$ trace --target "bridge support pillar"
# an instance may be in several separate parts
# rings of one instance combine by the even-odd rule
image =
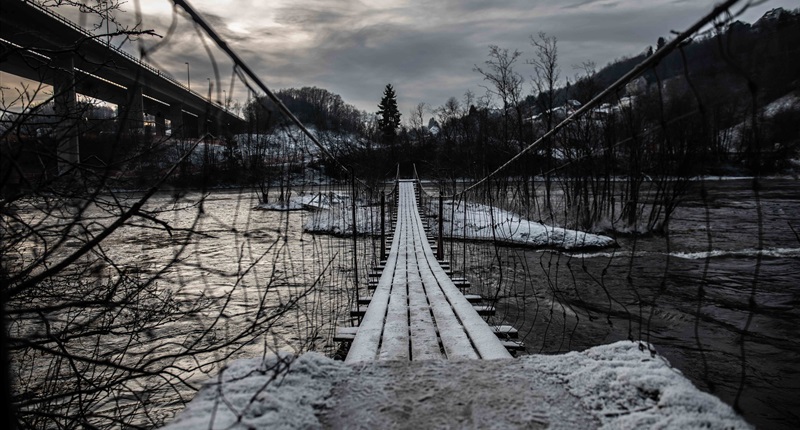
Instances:
[[[139,85],[135,85],[127,89],[126,104],[118,106],[118,120],[125,131],[130,132],[135,135],[141,135],[144,131],[144,108],[142,87]]]
[[[162,112],[156,112],[155,117],[156,134],[161,137],[166,136],[166,118]]]
[[[80,162],[79,151],[79,143],[78,120],[81,116],[78,111],[76,89],[74,59],[71,53],[53,58],[54,107],[55,113],[59,120],[57,127],[57,145],[56,152],[58,171],[59,175],[63,174]]]
[[[208,131],[208,114],[204,112],[197,116],[197,130],[198,136],[204,136]]]
[[[183,128],[180,130],[182,138],[186,139],[189,138],[196,138],[200,136],[196,133],[199,131],[199,119],[197,116],[184,112],[183,119]]]
[[[183,113],[182,109],[184,104],[177,102],[170,104],[170,114],[169,118],[171,123],[171,134],[172,138],[179,139],[184,138],[184,124]]]
[[[221,133],[221,128],[220,119],[214,114],[208,115],[208,132],[215,136],[215,137],[219,137]]]

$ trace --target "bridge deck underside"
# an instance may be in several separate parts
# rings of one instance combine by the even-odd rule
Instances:
[[[473,359],[511,358],[511,356],[492,330],[456,286],[439,263],[427,239],[422,220],[418,211],[413,181],[401,181],[399,185],[399,201],[396,228],[389,255],[375,291],[346,358],[347,362],[382,360]]]

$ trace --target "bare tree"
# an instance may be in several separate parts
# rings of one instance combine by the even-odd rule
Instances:
[[[473,70],[481,74],[485,80],[489,82],[491,86],[485,87],[488,92],[500,98],[503,114],[503,142],[508,145],[510,138],[510,131],[511,109],[516,108],[520,102],[523,80],[522,76],[514,70],[514,64],[522,54],[518,49],[511,52],[507,49],[501,48],[496,45],[489,45],[489,59],[484,62],[485,67],[481,68],[476,65]]]
[[[425,125],[424,119],[424,115],[427,110],[427,104],[423,102],[420,102],[411,110],[409,118],[411,129],[417,134],[417,138],[420,144],[424,145],[426,143],[428,131]]]
[[[572,87],[571,97],[573,97],[581,103],[585,103],[589,101],[602,90],[602,88],[596,76],[596,63],[593,61],[585,61],[578,65],[573,65],[573,69],[578,70],[574,77],[575,83]]]
[[[557,84],[560,76],[560,70],[558,62],[557,40],[555,36],[549,36],[544,32],[539,32],[537,36],[530,35],[530,42],[535,49],[535,56],[527,61],[534,66],[533,84],[537,94],[536,98],[537,104],[545,119],[546,131],[551,130],[555,122],[553,117],[555,109]],[[553,166],[552,162],[553,152],[553,142],[545,142],[547,163],[545,183],[546,197],[549,207],[551,200],[551,189],[550,172]]]
[[[80,137],[82,150],[93,132],[87,119],[94,107],[75,98],[78,87],[66,81],[54,94],[46,94],[42,86],[21,91],[16,98],[4,97],[2,111],[10,111],[9,103],[21,104],[0,129],[2,159],[0,217],[0,388],[4,428],[141,428],[161,425],[196,392],[201,380],[218,371],[227,360],[248,351],[251,356],[274,350],[275,325],[314,291],[330,260],[322,254],[313,258],[323,267],[297,276],[286,235],[263,234],[258,240],[250,240],[252,224],[261,222],[248,213],[253,204],[248,192],[233,195],[233,206],[247,208],[227,223],[210,214],[206,190],[192,192],[166,187],[189,158],[202,156],[203,138],[188,141],[185,149],[170,157],[182,146],[164,136],[156,138],[124,126],[125,117],[98,119],[115,132],[97,137],[110,154],[103,157],[66,157],[60,148]],[[195,253],[199,242],[216,236],[220,241],[212,259]],[[280,230],[281,221],[289,225],[287,214],[259,227],[261,232]],[[318,310],[303,309],[294,321],[310,321]],[[103,16],[105,11],[93,9],[104,2],[93,2],[82,11]],[[43,64],[38,71],[43,76],[56,72],[54,64]],[[64,46],[64,54],[79,55],[80,46]],[[161,250],[161,254],[142,257],[143,248]],[[296,161],[285,153],[280,161],[286,166]],[[323,326],[315,321],[302,329],[318,330]],[[308,347],[307,340],[299,340],[299,350]],[[230,266],[220,264],[223,257],[230,259]],[[291,281],[300,284],[291,289],[285,288]],[[301,339],[321,338],[313,333]]]
[[[537,94],[536,98],[540,109],[545,116],[547,123],[547,130],[551,129],[553,124],[552,112],[555,107],[555,100],[557,87],[560,76],[560,69],[558,65],[558,59],[557,40],[555,36],[547,36],[545,32],[541,32],[535,37],[530,35],[530,42],[535,49],[535,56],[527,61],[534,66],[534,74],[532,81]]]

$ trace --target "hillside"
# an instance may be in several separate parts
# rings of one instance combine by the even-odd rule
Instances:
[[[798,47],[800,39],[800,9],[789,11],[779,8],[770,11],[753,24],[735,21],[722,32],[708,33],[705,37],[694,40],[679,51],[669,54],[654,71],[644,76],[649,86],[676,80],[691,80],[703,96],[712,97],[720,93],[741,96],[749,92],[748,80],[752,81],[760,102],[763,106],[791,92],[800,90],[800,57]],[[652,53],[654,48],[650,45],[643,53],[611,62],[591,77],[580,79],[571,86],[578,87],[586,84],[586,80],[591,79],[595,87],[604,88],[621,77]],[[558,90],[559,100],[564,101],[568,98],[577,98],[582,102],[579,95],[565,87]]]

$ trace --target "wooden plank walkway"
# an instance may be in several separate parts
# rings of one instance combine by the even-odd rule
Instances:
[[[460,291],[438,262],[428,241],[418,209],[414,181],[400,181],[399,186],[399,201],[396,227],[388,258],[363,319],[357,330],[345,362],[357,362],[379,360],[410,360],[466,358],[471,359],[488,359],[511,358],[510,354],[491,327],[482,318],[467,298]]]

